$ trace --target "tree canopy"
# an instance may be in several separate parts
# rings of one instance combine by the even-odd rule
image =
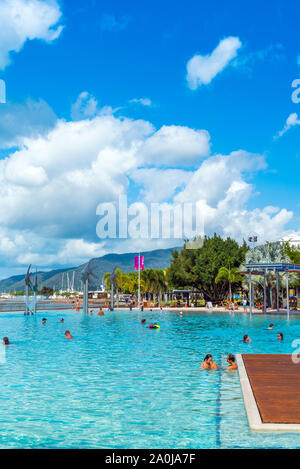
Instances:
[[[213,300],[220,300],[224,298],[227,290],[227,286],[226,282],[215,282],[219,272],[222,267],[226,267],[228,269],[237,268],[244,262],[247,246],[245,241],[241,247],[234,239],[228,238],[224,240],[215,233],[213,237],[205,237],[202,246],[198,249],[188,249],[188,243],[186,243],[180,252],[176,251],[172,253],[171,265],[167,271],[167,279],[169,284],[176,288],[193,288],[201,291],[206,299]]]

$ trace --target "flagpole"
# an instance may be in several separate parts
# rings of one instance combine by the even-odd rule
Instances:
[[[140,311],[140,254],[139,252],[138,261],[138,308]]]

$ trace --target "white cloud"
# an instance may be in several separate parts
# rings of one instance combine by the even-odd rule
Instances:
[[[255,186],[249,182],[253,174],[266,168],[265,157],[241,150],[225,155],[209,155],[210,148],[208,131],[179,126],[164,126],[157,131],[150,122],[115,116],[97,109],[96,115],[76,121],[57,120],[52,128],[18,138],[19,149],[0,161],[0,265],[25,265],[29,262],[40,266],[75,265],[108,252],[122,252],[175,246],[180,244],[179,240],[151,240],[133,239],[99,240],[96,236],[96,227],[99,217],[95,214],[98,203],[116,201],[119,195],[127,193],[130,204],[137,201],[154,202],[165,202],[165,207],[179,203],[200,201],[201,210],[205,217],[205,227],[208,235],[215,231],[241,239],[251,232],[259,233],[263,239],[279,239],[288,233],[284,226],[292,219],[293,213],[283,208],[269,206],[248,210],[249,200],[255,196]],[[88,93],[82,97],[90,99]]]
[[[38,39],[50,42],[59,37],[63,27],[58,23],[62,15],[60,8],[56,0],[2,0],[0,4],[0,69],[4,69],[10,62],[10,52],[19,52],[22,48],[26,41],[31,40]]]
[[[231,186],[233,182],[242,182],[244,175],[256,171],[266,168],[266,164],[263,156],[259,155],[254,155],[242,150],[233,152],[229,155],[215,155],[204,161],[198,169],[191,176],[183,191],[176,196],[176,201],[181,202],[186,202],[200,200],[206,200],[210,205],[215,206],[222,198],[226,192]]]
[[[152,101],[148,98],[135,98],[129,101],[132,103],[140,104],[146,107],[151,107],[152,105]]]
[[[194,166],[202,157],[207,156],[210,152],[210,134],[205,130],[196,130],[183,126],[177,126],[173,125],[169,126],[164,125],[153,135],[147,140],[141,150],[145,164],[153,164],[157,166],[167,165],[170,166]]]
[[[84,91],[78,97],[76,101],[72,106],[71,110],[71,114],[72,120],[80,120],[92,117],[96,115],[99,110],[98,107],[98,102],[95,97],[89,94],[88,92]]]
[[[162,170],[155,168],[143,168],[135,170],[131,173],[130,177],[137,185],[142,186],[141,195],[147,202],[159,202],[167,200],[173,197],[178,189],[186,185],[186,184],[193,173],[191,172],[175,169],[170,169]]]
[[[300,125],[300,121],[298,118],[298,117],[297,113],[291,113],[288,117],[286,121],[285,125],[282,130],[278,132],[278,134],[274,137],[275,139],[280,137],[282,136],[289,130],[293,127],[299,125]]]
[[[220,41],[220,42],[210,55],[195,55],[187,62],[187,79],[189,87],[194,90],[198,87],[204,84],[209,84],[216,76],[218,74],[223,71],[233,58],[237,57],[237,52],[242,44],[238,37],[229,37]]]

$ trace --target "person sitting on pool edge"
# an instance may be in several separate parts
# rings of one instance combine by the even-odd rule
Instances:
[[[69,330],[65,331],[65,338],[68,339],[73,339],[74,338],[71,334]]]
[[[229,354],[227,357],[227,361],[229,364],[230,365],[225,368],[228,370],[236,370],[238,368],[235,360],[235,356],[233,354]]]
[[[253,340],[247,335],[248,334],[244,335],[243,340],[244,343],[249,343]]]
[[[283,333],[278,333],[277,337],[279,341],[283,341]]]
[[[207,354],[204,359],[204,360],[201,364],[201,366],[202,368],[207,370],[218,369],[218,368],[217,364],[213,361],[213,358],[211,354]]]

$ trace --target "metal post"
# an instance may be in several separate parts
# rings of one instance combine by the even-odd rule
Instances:
[[[111,281],[111,310],[115,309],[114,308],[114,284],[112,279]]]
[[[88,314],[88,300],[89,286],[89,282],[87,278],[86,283],[86,311]]]
[[[26,315],[28,314],[28,310],[29,294],[29,289],[28,285],[26,285],[25,294],[25,309]]]
[[[264,304],[264,314],[266,314],[266,269],[264,269],[264,298],[263,296]]]
[[[287,315],[289,316],[290,311],[289,302],[289,283],[288,272],[286,272],[286,287],[287,293],[286,291],[287,307]]]
[[[37,305],[37,293],[38,292],[34,291],[34,315],[36,315]]]
[[[276,271],[276,298],[277,310],[279,313],[279,273],[277,269]]]
[[[140,254],[139,252],[138,261],[138,308],[140,311]]]
[[[86,279],[83,285],[83,307],[84,313],[88,313],[88,279]]]
[[[249,310],[251,316],[252,313],[252,283],[251,274],[251,270],[249,270]]]

